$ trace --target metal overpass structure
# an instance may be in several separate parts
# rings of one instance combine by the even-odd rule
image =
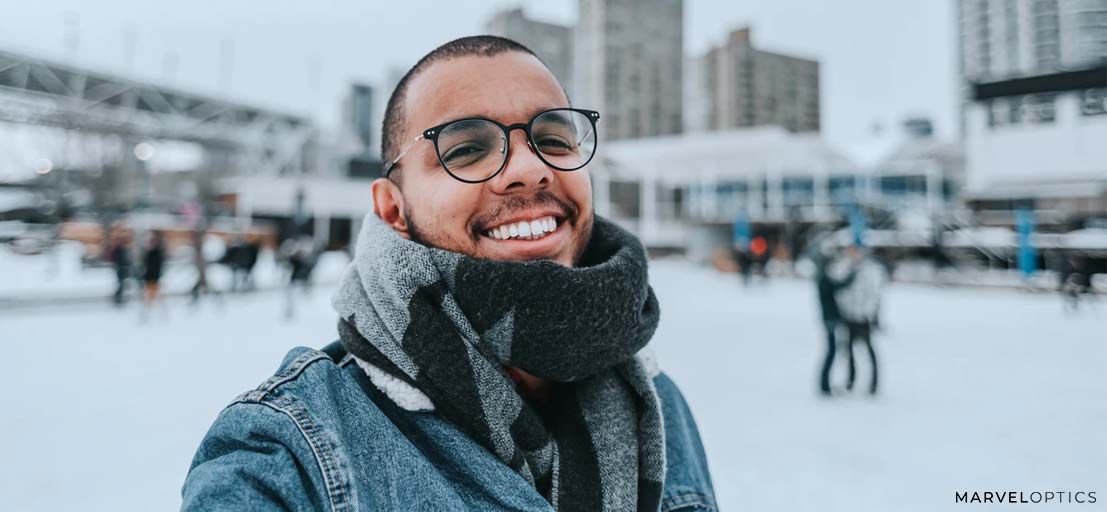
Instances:
[[[114,145],[128,150],[135,143],[146,140],[161,140],[194,143],[203,148],[205,171],[220,176],[293,176],[312,172],[319,131],[308,118],[242,104],[55,62],[32,56],[0,50],[0,123],[49,127],[85,138],[114,138],[128,143]]]

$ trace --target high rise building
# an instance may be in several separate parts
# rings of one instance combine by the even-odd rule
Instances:
[[[958,7],[961,76],[963,81],[962,124],[966,144],[967,184],[971,204],[980,211],[1008,212],[1014,207],[1030,207],[1049,214],[1054,219],[1077,219],[1103,215],[1107,207],[1107,140],[1107,0],[959,0]]]
[[[353,134],[356,138],[363,151],[367,151],[372,146],[373,140],[374,126],[373,89],[370,85],[362,83],[351,83],[342,104],[344,129]]]
[[[485,22],[484,30],[489,33],[514,40],[528,47],[542,59],[571,96],[572,92],[573,50],[573,40],[572,29],[566,26],[532,19],[527,17],[522,8],[514,8],[497,12]]]
[[[683,126],[682,104],[683,54],[683,0],[579,0],[579,17],[574,46],[574,104],[601,111],[603,127],[600,131],[601,136],[610,140],[681,133]]]
[[[961,48],[961,70],[965,79],[975,81],[1041,74],[1090,66],[1101,62],[1107,55],[1107,0],[960,0],[959,13]]]
[[[780,126],[792,132],[818,132],[820,128],[820,70],[818,61],[761,50],[752,45],[750,28],[746,27],[731,32],[724,44],[711,49],[701,56],[690,60],[689,86],[693,89],[687,97],[689,114],[686,127],[692,131],[708,131],[770,125]]]

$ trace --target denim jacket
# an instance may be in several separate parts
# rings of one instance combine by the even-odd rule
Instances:
[[[298,346],[288,354],[275,375],[253,390],[239,396],[222,411],[200,445],[183,486],[183,510],[328,510],[332,511],[425,510],[504,510],[551,511],[551,505],[519,475],[468,436],[433,412],[421,412],[402,409],[371,382],[362,369],[335,343],[320,351]],[[666,441],[667,471],[661,511],[717,511],[704,453],[694,420],[678,388],[662,373],[654,379],[662,404]]]

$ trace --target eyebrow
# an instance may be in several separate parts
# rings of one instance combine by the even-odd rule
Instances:
[[[448,123],[465,119],[478,118],[493,120],[506,125],[511,123],[506,123],[489,111],[483,111],[478,113],[473,113],[463,114],[459,113],[455,114],[451,113],[439,117],[437,122],[430,126],[437,126]],[[535,109],[528,114],[524,122],[528,122],[542,112],[563,108],[573,108],[567,105],[565,106],[548,106]]]

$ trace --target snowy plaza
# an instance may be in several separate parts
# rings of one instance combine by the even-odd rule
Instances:
[[[825,344],[812,282],[783,278],[744,289],[736,277],[679,261],[657,261],[650,274],[662,306],[662,323],[652,344],[663,368],[682,388],[700,426],[722,510],[949,510],[965,507],[954,502],[955,491],[1099,491],[1096,505],[1055,505],[1055,509],[1107,510],[1107,303],[1101,300],[1069,313],[1055,294],[895,284],[886,293],[882,331],[876,336],[882,387],[875,399],[861,393],[824,399],[816,394],[816,373]],[[179,507],[181,485],[199,440],[225,403],[269,376],[289,349],[298,345],[319,347],[335,339],[335,316],[329,304],[331,286],[320,284],[302,299],[292,320],[283,318],[285,293],[273,290],[208,300],[191,310],[182,297],[170,297],[167,320],[157,312],[141,324],[136,303],[117,310],[103,303],[12,308],[0,312],[5,352],[0,411],[0,510],[169,510]],[[859,389],[868,385],[867,358],[860,358]],[[844,364],[833,378],[844,381]]]

